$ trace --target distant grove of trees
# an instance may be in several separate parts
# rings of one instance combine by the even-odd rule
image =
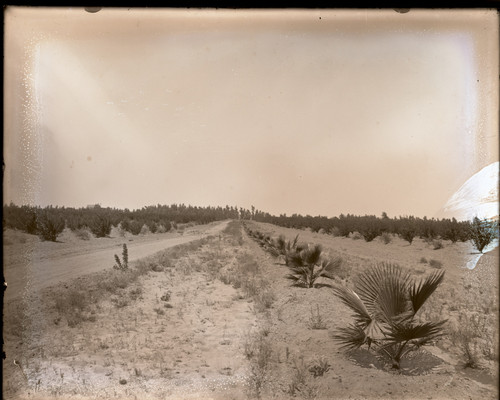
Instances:
[[[368,243],[383,234],[397,235],[411,244],[415,237],[431,241],[437,238],[454,242],[472,240],[480,252],[487,242],[498,236],[498,224],[487,220],[459,221],[455,219],[432,219],[409,216],[390,218],[385,212],[379,217],[372,215],[358,216],[349,214],[336,217],[315,216],[294,214],[290,216],[283,214],[276,216],[260,211],[251,205],[251,210],[235,207],[200,207],[181,204],[149,206],[134,210],[103,207],[97,205],[84,208],[78,208],[50,206],[46,207],[19,206],[12,203],[3,207],[3,228],[13,228],[32,234],[37,234],[44,240],[55,240],[65,227],[75,231],[88,229],[97,237],[109,236],[112,226],[118,227],[135,235],[147,228],[151,233],[168,231],[180,224],[192,222],[200,225],[220,220],[231,219],[251,220],[270,223],[280,226],[298,229],[310,229],[314,232],[319,232],[346,237],[357,231]]]
[[[468,221],[458,221],[454,218],[450,219],[432,219],[409,216],[391,218],[384,212],[380,218],[373,215],[358,216],[349,214],[331,218],[323,216],[298,215],[286,216],[286,213],[276,217],[258,210],[248,215],[256,221],[271,223],[276,225],[290,228],[301,229],[309,228],[314,232],[322,232],[338,236],[348,237],[352,233],[357,232],[368,242],[385,233],[396,235],[411,243],[415,237],[427,240],[433,240],[438,238],[454,242],[471,240],[471,235],[473,224]],[[491,230],[495,231],[493,222]]]
[[[17,229],[30,234],[38,234],[42,239],[55,241],[57,236],[67,227],[73,231],[88,229],[97,237],[104,237],[109,235],[113,226],[118,227],[135,235],[139,234],[146,226],[152,233],[168,231],[180,224],[191,222],[198,224],[204,224],[219,220],[232,219],[239,219],[239,213],[237,207],[204,207],[188,206],[181,204],[149,206],[134,210],[103,207],[97,205],[84,208],[78,208],[51,206],[46,207],[20,206],[11,203],[3,206],[3,228]]]

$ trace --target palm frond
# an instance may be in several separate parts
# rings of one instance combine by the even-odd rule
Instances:
[[[282,254],[281,253],[275,246],[271,246],[266,250],[274,257],[278,257]]]
[[[298,267],[303,267],[305,263],[304,262],[304,258],[303,258],[301,253],[297,252],[294,252],[288,255],[289,267],[289,268]]]
[[[286,278],[291,280],[294,281],[294,286],[302,286],[309,287],[310,285],[309,278],[308,280],[309,274],[309,269],[306,267],[293,267],[293,268],[289,266],[289,269],[290,267],[292,273],[287,275]]]
[[[286,250],[286,241],[284,236],[282,235],[280,235],[275,241],[275,246],[277,250],[281,253],[284,253]]]
[[[444,320],[437,322],[429,322],[418,324],[401,324],[393,325],[391,330],[387,332],[386,337],[389,342],[398,342],[417,341],[421,346],[431,340],[435,339],[443,334],[443,325],[448,321]]]
[[[346,327],[338,328],[337,333],[331,337],[335,340],[341,344],[340,349],[347,351],[352,351],[357,349],[363,345],[366,341],[366,336],[363,330],[358,326],[354,325],[350,325]]]
[[[337,259],[331,260],[322,260],[320,264],[319,268],[315,273],[315,280],[319,277],[324,277],[330,279],[334,279],[335,277],[334,273],[339,269],[342,263],[342,259],[339,257],[335,258]]]
[[[380,288],[379,295],[376,304],[380,313],[377,313],[377,317],[384,322],[391,325],[395,323],[399,323],[413,317],[414,315],[412,311],[407,290],[407,285],[401,279],[393,279],[385,282]]]
[[[416,313],[441,283],[443,281],[445,272],[443,271],[436,271],[425,279],[419,282],[419,284],[413,284],[410,288],[410,300],[411,300],[414,312]]]
[[[313,246],[310,246],[301,253],[305,263],[313,265],[319,263],[322,251],[322,246],[318,244],[317,244]]]
[[[388,287],[396,287],[405,292],[410,278],[408,274],[403,274],[401,267],[397,264],[383,263],[373,267],[358,277],[355,285],[356,291],[361,299],[365,304],[367,309],[374,315],[380,313],[379,300],[381,291]]]
[[[334,286],[332,289],[335,295],[340,298],[341,301],[354,312],[354,316],[356,323],[362,326],[361,330],[362,329],[369,325],[372,320],[372,318],[367,309],[357,294],[352,290],[342,286]]]

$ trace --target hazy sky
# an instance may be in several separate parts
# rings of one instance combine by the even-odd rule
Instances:
[[[413,10],[404,14],[391,11],[308,10],[270,11],[105,9],[93,14],[79,8],[10,8],[5,11],[4,162],[4,203],[77,206],[100,203],[104,206],[136,208],[151,204],[234,205],[277,213],[335,216],[341,213],[433,216],[471,175],[498,159],[498,22],[496,10],[438,11]]]

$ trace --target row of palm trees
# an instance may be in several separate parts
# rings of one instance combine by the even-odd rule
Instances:
[[[365,346],[389,358],[393,369],[400,370],[402,357],[439,338],[443,333],[443,326],[447,320],[431,322],[422,322],[418,317],[418,312],[444,279],[444,270],[436,271],[421,279],[416,279],[398,265],[389,263],[379,263],[356,277],[353,289],[336,283],[332,287],[333,294],[352,311],[353,322],[347,326],[338,328],[334,336],[344,350],[349,352]],[[309,288],[316,287],[315,281],[321,277],[333,280],[343,260],[339,257],[332,260],[322,257],[322,246],[299,243],[298,235],[292,240],[287,240],[282,234],[276,239],[245,226],[246,233],[252,238],[266,251],[283,261],[290,271],[286,278],[292,280],[294,286]]]

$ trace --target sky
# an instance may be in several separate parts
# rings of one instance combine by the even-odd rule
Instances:
[[[341,213],[434,216],[469,177],[498,159],[498,18],[495,10],[413,10],[404,14],[389,10],[264,10],[105,9],[92,14],[81,8],[39,8],[9,7],[5,10],[4,77],[4,203],[84,207],[90,204],[133,209],[156,204],[179,204],[251,207],[277,215],[295,213],[333,217]]]

